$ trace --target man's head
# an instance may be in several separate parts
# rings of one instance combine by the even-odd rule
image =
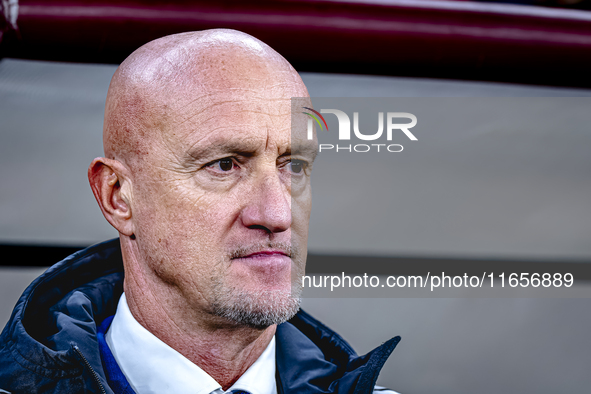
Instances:
[[[91,187],[107,220],[119,231],[126,272],[125,290],[137,293],[139,289],[186,303],[187,309],[209,316],[209,324],[235,324],[262,328],[285,320],[295,314],[299,306],[299,278],[304,271],[309,216],[311,207],[310,172],[315,149],[300,149],[292,156],[290,98],[309,96],[299,76],[287,61],[265,44],[246,34],[229,30],[211,30],[167,36],[144,45],[123,62],[112,79],[106,103],[104,131],[105,158],[96,158],[88,170]]]

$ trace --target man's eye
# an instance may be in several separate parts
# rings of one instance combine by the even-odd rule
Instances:
[[[306,168],[307,164],[307,163],[301,160],[292,160],[289,165],[290,167],[290,171],[294,174],[302,174]]]
[[[209,166],[215,169],[225,172],[231,171],[234,167],[234,161],[230,158],[224,158],[211,163]]]

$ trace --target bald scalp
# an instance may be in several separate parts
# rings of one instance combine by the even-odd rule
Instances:
[[[204,109],[224,100],[246,100],[249,96],[285,99],[295,96],[308,96],[307,91],[298,74],[284,58],[263,42],[245,33],[224,29],[214,29],[205,31],[184,33],[168,36],[149,42],[132,53],[119,67],[112,78],[106,100],[103,139],[105,157],[117,160],[131,167],[142,154],[147,152],[154,139],[162,130],[163,123],[171,121],[170,114],[182,112],[183,107],[200,100]],[[292,86],[298,86],[295,92]]]

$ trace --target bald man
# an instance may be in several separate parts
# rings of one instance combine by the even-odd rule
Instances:
[[[145,44],[122,63],[112,79],[106,102],[103,142],[105,157],[95,159],[87,170],[91,188],[105,219],[119,232],[119,239],[92,246],[53,266],[25,291],[2,335],[0,355],[0,389],[16,393],[214,393],[372,393],[380,368],[400,339],[396,337],[363,357],[359,357],[342,338],[299,309],[302,277],[304,272],[311,201],[310,174],[317,149],[314,141],[291,135],[291,97],[309,97],[305,85],[288,62],[264,43],[246,34],[225,29],[171,35]]]

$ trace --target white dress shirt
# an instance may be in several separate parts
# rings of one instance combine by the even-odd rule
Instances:
[[[253,394],[277,394],[275,375],[275,336],[262,354],[234,384],[228,391],[224,392],[218,382],[196,365],[148,331],[131,315],[124,293],[119,301],[116,313],[106,335],[106,341],[117,363],[136,394],[160,394],[164,393],[187,394],[217,394],[228,393],[238,389],[247,391]]]

